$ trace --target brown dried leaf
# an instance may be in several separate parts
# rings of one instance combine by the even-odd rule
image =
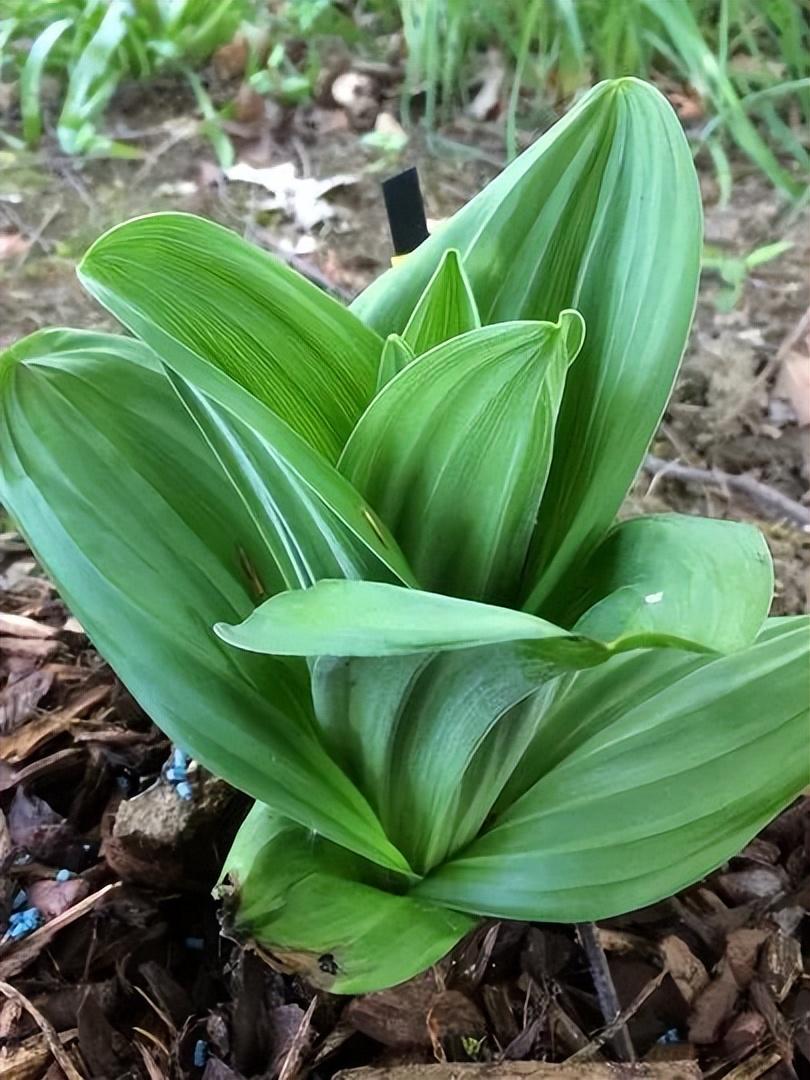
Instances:
[[[32,715],[41,699],[47,694],[51,687],[54,679],[53,673],[45,669],[32,671],[7,684],[0,693],[0,735],[10,734]]]

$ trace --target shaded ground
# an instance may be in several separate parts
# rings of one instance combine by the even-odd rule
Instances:
[[[810,1077],[810,983],[801,968],[810,943],[810,799],[802,800],[713,878],[670,901],[590,930],[489,923],[437,970],[392,991],[351,1001],[318,995],[221,939],[209,890],[245,806],[240,796],[191,767],[192,800],[184,801],[165,774],[171,749],[103,665],[12,532],[0,538],[0,784],[7,825],[0,816],[0,913],[35,905],[49,921],[0,949],[0,1077],[82,1076],[329,1077],[340,1068],[373,1062],[574,1058],[574,1075],[587,1076],[587,1063],[638,1056],[649,1061],[700,1062],[705,1077]],[[243,124],[238,157],[261,167],[292,159],[304,175],[361,174],[358,182],[329,196],[338,214],[312,233],[297,228],[285,214],[260,208],[265,191],[222,181],[207,144],[189,136],[186,103],[169,82],[146,102],[121,100],[119,123],[142,137],[147,156],[136,164],[14,159],[0,153],[0,347],[44,325],[111,326],[74,280],[74,261],[103,229],[133,214],[162,209],[183,209],[218,219],[290,259],[335,290],[351,296],[388,264],[389,244],[375,161],[337,110],[317,109]],[[659,459],[753,477],[801,505],[810,482],[806,427],[797,424],[807,363],[808,217],[791,216],[757,176],[740,177],[727,210],[708,209],[707,239],[732,256],[784,237],[795,245],[777,260],[751,272],[732,311],[718,310],[723,284],[706,275],[693,336],[676,394],[652,449]],[[667,509],[754,520],[764,528],[776,560],[778,612],[804,610],[810,533],[713,479],[683,484],[653,462],[628,499],[627,512]],[[410,144],[406,162],[418,160],[430,216],[447,216],[494,174],[502,143],[498,132],[481,125],[450,134],[472,147],[430,155]],[[628,1023],[605,1028],[613,986]]]

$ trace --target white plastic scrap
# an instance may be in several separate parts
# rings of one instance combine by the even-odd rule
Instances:
[[[348,186],[357,182],[357,177],[349,174],[340,174],[321,179],[299,177],[294,163],[286,162],[276,166],[264,168],[257,168],[241,161],[225,171],[228,180],[245,182],[260,186],[270,193],[272,198],[261,205],[265,209],[282,209],[302,231],[306,232],[335,216],[336,210],[323,197],[334,188]]]

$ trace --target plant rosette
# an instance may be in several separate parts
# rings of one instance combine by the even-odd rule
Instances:
[[[481,918],[591,921],[649,904],[697,880],[734,854],[808,784],[808,619],[768,618],[773,568],[763,537],[753,526],[668,513],[614,522],[670,395],[693,316],[701,254],[701,205],[690,150],[671,107],[651,85],[624,79],[601,84],[403,263],[383,274],[347,310],[293,271],[225,229],[189,215],[160,214],[129,221],[99,238],[79,265],[81,282],[133,336],[66,330],[41,331],[10,347],[0,359],[0,496],[94,643],[153,720],[202,764],[257,800],[226,861],[229,929],[332,992],[361,992],[401,982],[439,959]]]

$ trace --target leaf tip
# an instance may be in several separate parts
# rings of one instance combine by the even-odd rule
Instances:
[[[563,337],[565,349],[570,363],[574,361],[580,352],[586,336],[586,324],[582,315],[577,309],[565,309],[560,314],[557,325]]]

